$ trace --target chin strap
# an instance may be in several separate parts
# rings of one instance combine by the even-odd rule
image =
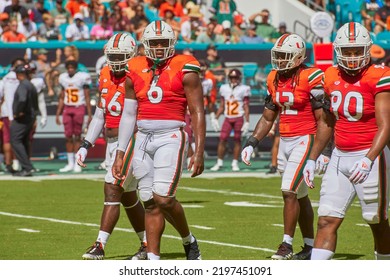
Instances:
[[[154,59],[154,62],[152,66],[147,72],[150,73],[148,72],[153,71],[153,75],[155,75],[155,71],[159,65],[161,61],[158,57],[155,61]]]

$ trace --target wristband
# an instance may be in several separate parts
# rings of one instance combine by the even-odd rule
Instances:
[[[87,149],[87,150],[93,146],[90,142],[84,139],[81,143],[80,148],[82,147],[83,148]]]
[[[251,135],[246,143],[245,147],[250,146],[252,146],[254,148],[257,146],[260,141],[256,138],[252,136]]]

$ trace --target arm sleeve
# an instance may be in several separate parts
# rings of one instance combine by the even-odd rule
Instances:
[[[40,113],[42,118],[47,118],[47,110],[45,100],[44,93],[41,91],[38,95],[38,105]]]
[[[118,148],[117,149],[124,152],[126,149],[132,135],[133,134],[136,121],[137,110],[138,104],[136,100],[132,99],[125,99],[124,103],[124,107],[121,118],[119,126],[118,144]]]
[[[93,145],[99,136],[103,128],[105,119],[104,118],[104,114],[103,109],[102,109],[98,107],[96,109],[92,120],[88,127],[87,133],[85,137],[85,141],[86,140]]]

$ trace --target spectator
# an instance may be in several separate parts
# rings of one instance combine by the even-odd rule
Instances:
[[[38,32],[36,23],[30,20],[30,16],[26,15],[21,19],[23,20],[18,23],[18,27],[17,31],[25,36],[26,40],[29,41],[37,41],[37,34]]]
[[[84,16],[84,21],[87,23],[98,23],[100,19],[101,20],[103,16],[107,15],[107,11],[105,7],[100,1],[101,0],[91,0],[87,8],[87,12],[84,13],[86,13]]]
[[[60,26],[62,24],[66,24],[70,22],[70,14],[63,6],[63,0],[56,0],[55,8],[53,8],[50,12],[51,15],[53,16],[55,23],[56,26]]]
[[[9,30],[4,32],[3,33],[1,37],[1,41],[6,42],[13,43],[17,43],[26,42],[26,37],[21,33],[20,33],[17,31],[18,27],[18,22],[16,19],[12,19],[9,23]]]
[[[215,15],[209,18],[209,23],[210,23],[214,24],[215,28],[214,29],[214,34],[222,34],[223,29],[222,24],[219,24],[217,20],[217,18]]]
[[[382,1],[380,0],[363,0],[361,6],[360,10],[362,18],[363,18],[364,25],[368,31],[372,31],[373,27],[374,20],[375,14],[383,5]]]
[[[101,20],[101,22],[94,25],[91,29],[91,33],[90,33],[92,41],[93,40],[108,40],[113,34],[113,29],[108,23],[109,20],[107,16],[104,16]]]
[[[42,48],[41,49],[33,51],[33,55],[34,53],[36,56],[36,60],[33,60],[34,65],[35,63],[36,68],[35,73],[36,77],[40,78],[45,79],[46,75],[51,71],[51,66],[49,62],[48,61],[48,52],[46,49]]]
[[[222,24],[223,21],[228,20],[232,25],[233,23],[233,16],[237,9],[236,4],[234,0],[213,0],[212,5],[210,9],[211,12],[215,14],[218,24]]]
[[[145,14],[148,18],[150,22],[153,21],[160,19],[159,14],[159,8],[160,4],[159,0],[151,0],[150,3],[145,3],[144,8]]]
[[[83,0],[69,0],[66,5],[65,8],[70,14],[73,18],[74,18],[76,14],[81,13],[81,14],[84,18],[85,14],[85,11],[88,11],[88,4]]]
[[[89,40],[90,38],[89,30],[88,26],[84,23],[82,14],[80,13],[76,13],[78,14],[75,14],[73,19],[74,21],[73,23],[67,26],[65,33],[66,40],[70,42],[77,41],[82,41]]]
[[[37,0],[36,4],[35,2],[35,6],[31,11],[31,20],[36,23],[42,23],[43,21],[43,15],[45,14],[49,14],[49,12],[48,10],[44,8],[44,0]]]
[[[175,21],[174,15],[172,10],[167,9],[165,12],[165,15],[163,19],[162,20],[166,22],[166,23],[172,27],[172,29],[175,33],[175,36],[178,40],[181,29],[180,24],[176,19]]]
[[[147,19],[143,19],[139,21],[138,25],[138,29],[134,31],[135,37],[137,41],[138,39],[138,42],[141,38],[144,30],[148,24],[149,23]]]
[[[136,15],[136,6],[140,5],[139,4],[139,0],[125,0],[121,2],[118,2],[119,7],[122,9],[122,12],[126,18],[131,19]]]
[[[257,35],[261,37],[266,41],[271,41],[271,36],[276,32],[276,28],[269,23],[269,18],[270,14],[268,10],[264,8],[261,12],[251,15],[248,20],[251,24],[255,24],[257,29],[256,30]],[[262,18],[260,22],[256,21],[256,19],[259,15]]]
[[[238,43],[240,39],[239,37],[234,36],[231,32],[231,22],[227,20],[226,20],[222,22],[222,24],[223,30],[221,35],[217,35],[216,43],[220,43],[228,44],[233,43]]]
[[[168,9],[172,10],[175,16],[176,17],[180,18],[184,16],[185,16],[183,9],[183,7],[180,1],[174,0],[165,0],[165,2],[161,4],[159,14],[160,18],[163,18],[166,10]]]
[[[6,6],[12,5],[11,4],[11,0],[0,0],[0,13],[3,13]]]
[[[245,29],[248,25],[245,23],[244,16],[243,14],[237,12],[234,17],[233,21],[234,23],[231,29],[231,31],[232,35],[238,37],[236,38],[240,38],[245,35],[246,29]]]
[[[216,43],[217,41],[217,35],[214,33],[215,25],[214,23],[208,23],[206,29],[207,30],[202,30],[196,39],[196,43],[208,43],[206,44]]]
[[[202,20],[203,15],[200,11],[200,7],[195,5],[193,5],[190,11],[187,16],[188,16],[188,20],[184,21],[181,25],[181,39],[188,43],[196,41],[197,38],[201,31],[201,28],[203,28],[204,24]],[[188,2],[191,3],[193,2]]]
[[[4,12],[8,14],[10,19],[12,19],[16,18],[17,22],[21,21],[21,20],[24,16],[28,15],[28,12],[26,8],[19,4],[19,0],[12,0],[11,3],[11,5],[9,5],[4,8]]]
[[[277,41],[276,40],[280,37],[285,34],[289,34],[291,33],[287,31],[287,27],[285,22],[280,22],[279,25],[278,31],[277,31],[271,35],[271,40],[273,43]]]
[[[222,82],[225,78],[225,72],[224,74],[225,68],[225,63],[223,59],[218,55],[218,51],[215,45],[211,44],[207,47],[206,52],[207,56],[206,58],[206,62],[209,66],[209,70],[214,74],[215,78],[218,82]]]
[[[240,42],[240,43],[247,44],[260,44],[265,42],[263,38],[257,35],[256,31],[256,27],[254,24],[250,24],[247,29],[245,35],[241,37]]]
[[[130,23],[128,18],[122,12],[121,7],[120,7],[117,2],[113,7],[113,11],[110,15],[109,19],[109,23],[113,28],[114,32],[117,31],[123,31],[130,32]]]
[[[38,31],[38,35],[39,41],[40,41],[44,42],[52,40],[61,40],[63,39],[59,29],[58,26],[56,26],[54,18],[49,14],[44,14],[43,17],[43,24],[41,24]]]
[[[133,33],[136,30],[140,29],[141,23],[141,21],[143,21],[142,26],[145,27],[144,22],[145,24],[145,21],[147,26],[149,24],[149,20],[145,15],[143,6],[140,4],[139,4],[134,7],[135,13],[135,14],[130,20],[130,27]]]
[[[374,17],[376,25],[375,25],[374,29],[374,33],[377,34],[380,32],[387,30],[390,30],[390,0],[385,0],[385,5],[377,10]]]
[[[2,34],[7,31],[9,30],[9,16],[8,14],[3,12],[4,13],[0,13],[0,34]]]

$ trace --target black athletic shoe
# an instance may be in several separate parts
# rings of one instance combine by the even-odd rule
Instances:
[[[131,260],[147,260],[147,246],[145,242],[141,242],[141,245],[138,251],[134,255],[129,258]]]
[[[311,256],[311,254],[313,247],[306,244],[304,244],[304,246],[300,252],[294,255],[292,259],[295,260],[310,260]]]
[[[293,249],[291,245],[285,242],[282,242],[282,244],[280,244],[278,249],[276,253],[270,258],[273,260],[291,260],[293,256]]]
[[[82,255],[82,258],[85,260],[103,260],[105,255],[103,247],[101,243],[101,242],[96,241],[92,246],[88,248],[86,253]]]
[[[13,173],[12,175],[18,177],[30,177],[32,176],[32,172],[31,171],[23,170],[22,171],[18,171]]]
[[[189,260],[201,260],[201,255],[197,242],[196,238],[194,236],[195,240],[195,241],[186,245],[183,245],[185,250],[186,255],[186,259]]]

